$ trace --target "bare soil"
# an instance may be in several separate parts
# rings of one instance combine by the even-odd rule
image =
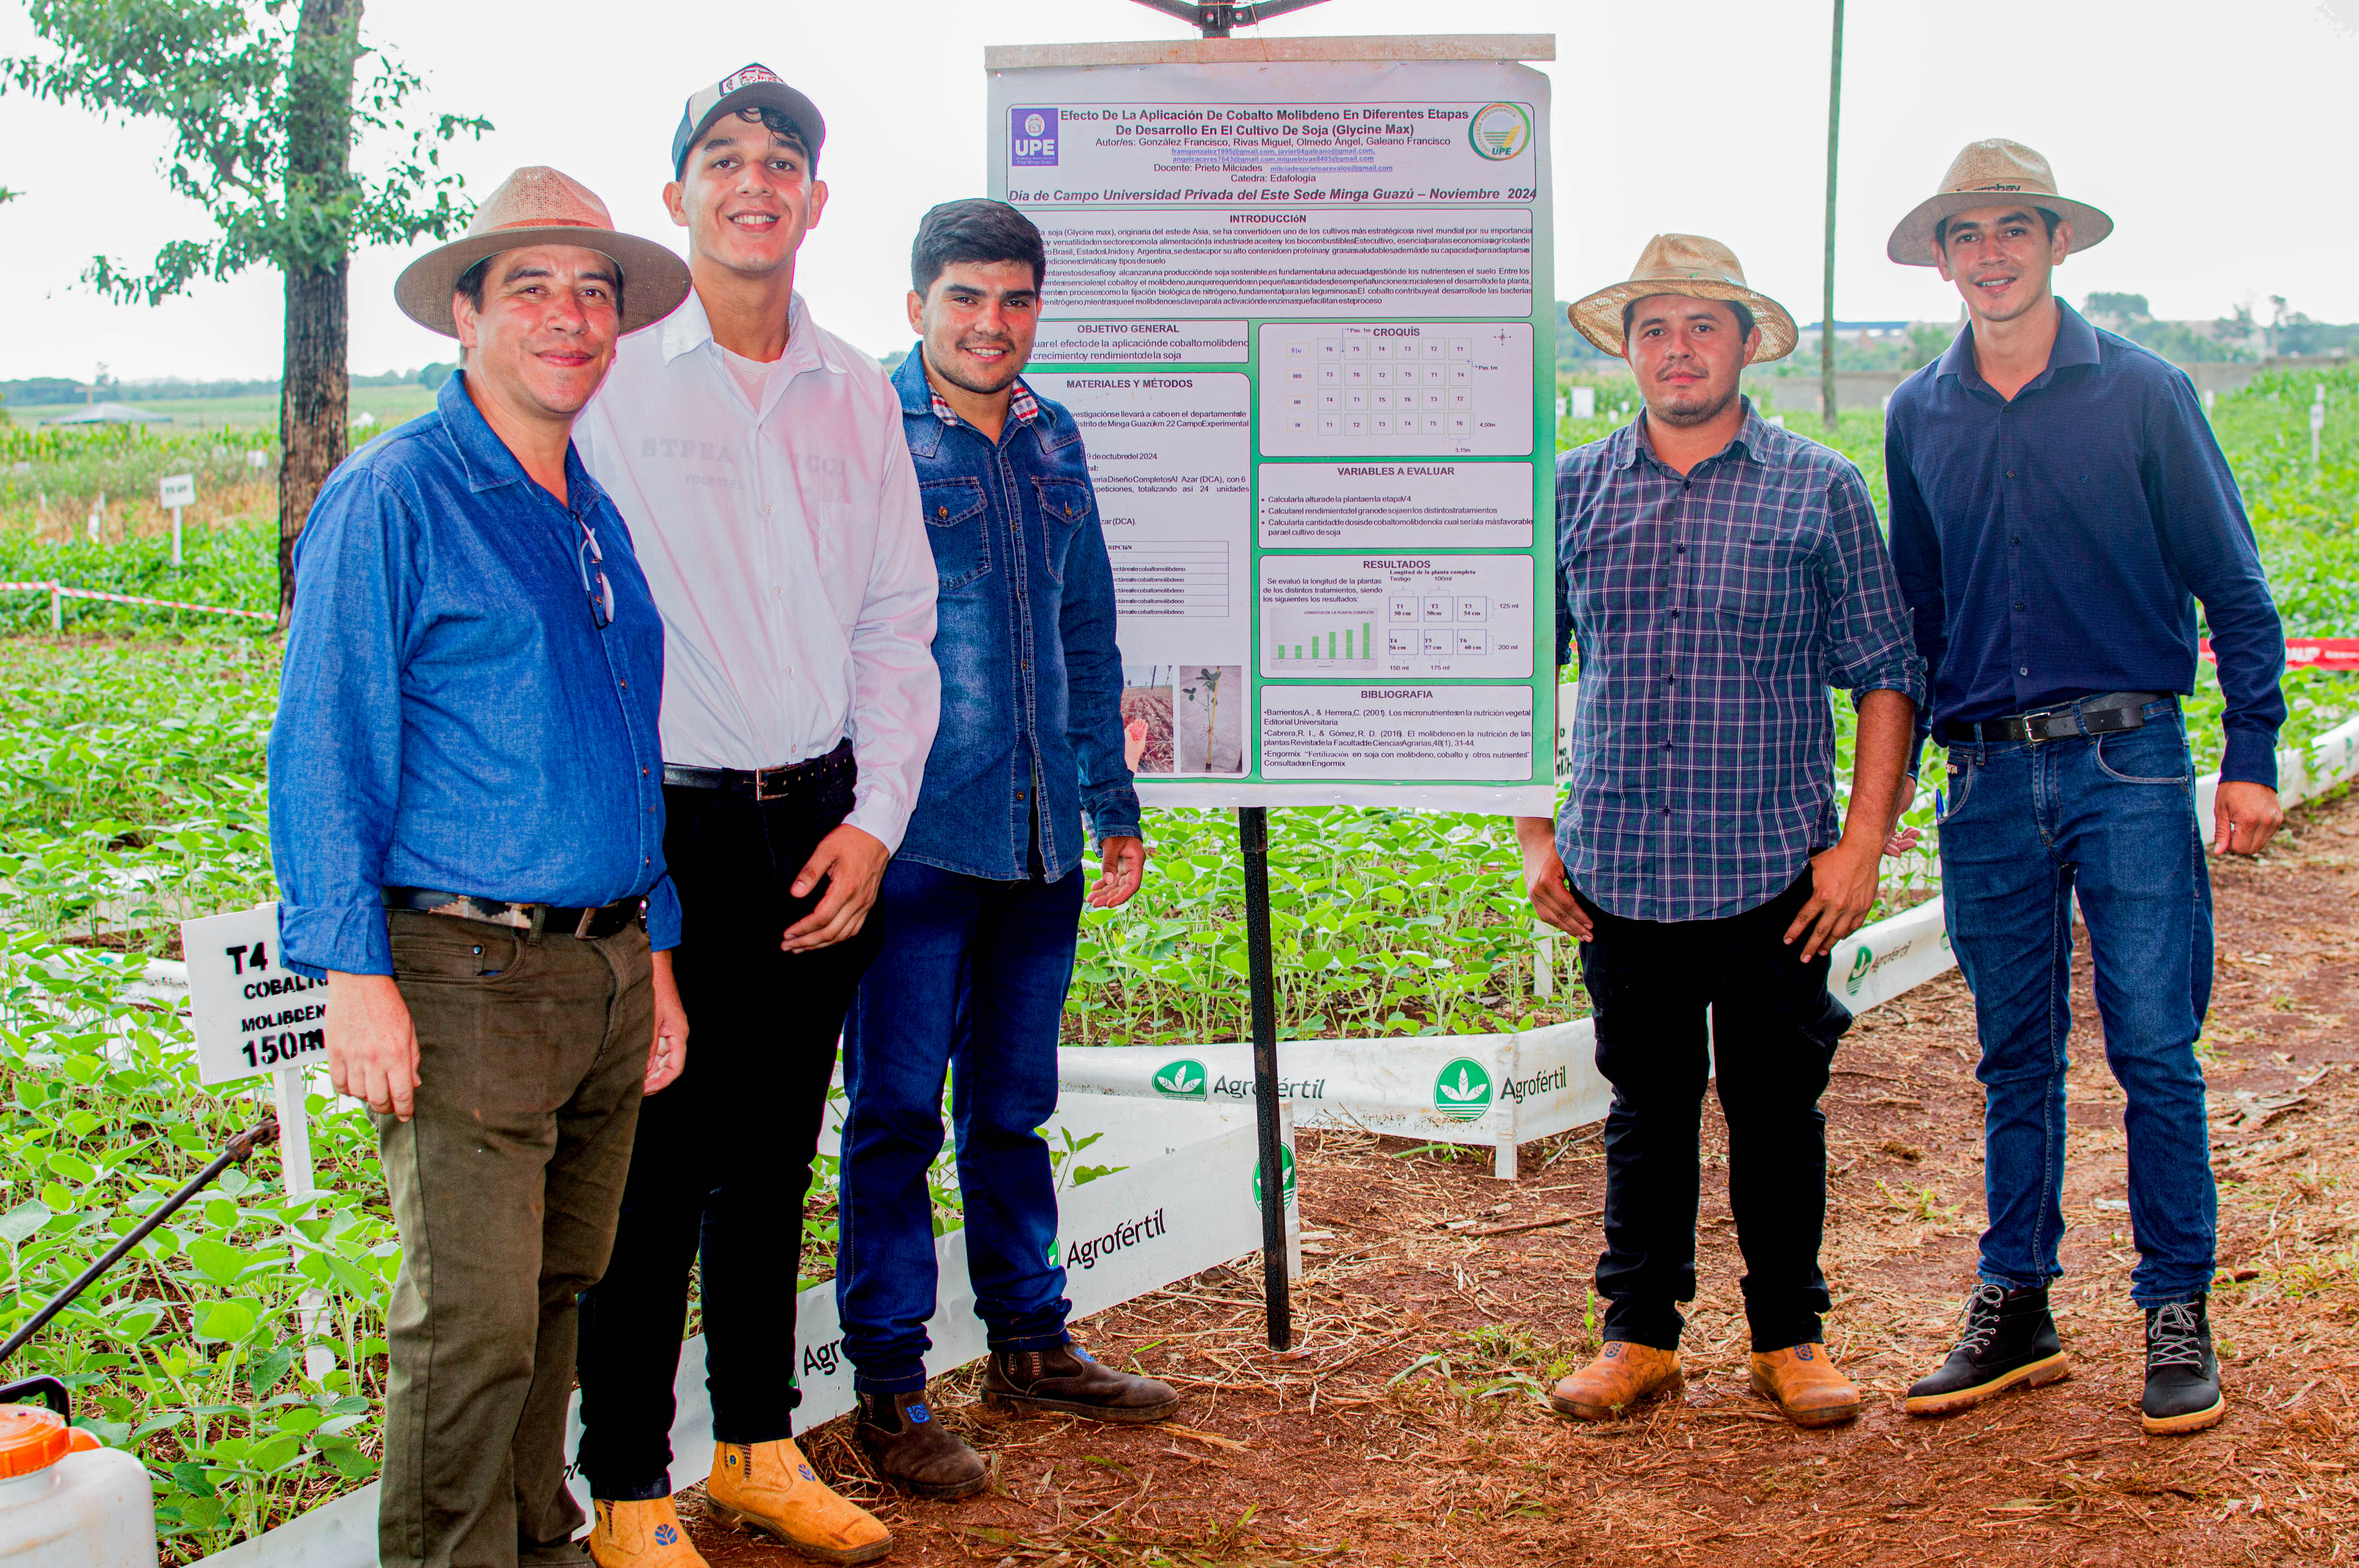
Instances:
[[[1273,1354],[1263,1338],[1257,1259],[1204,1275],[1078,1325],[1099,1357],[1169,1379],[1190,1396],[1177,1424],[1136,1429],[991,1415],[972,1402],[973,1369],[937,1385],[948,1420],[997,1458],[995,1487],[955,1505],[905,1501],[875,1484],[840,1421],[806,1439],[816,1465],[896,1530],[894,1562],[911,1564],[1507,1563],[2254,1563],[2332,1562],[2358,1552],[2359,1378],[2359,1053],[2345,1020],[2359,1014],[2359,800],[2305,807],[2260,860],[2217,867],[2220,976],[2207,1038],[2223,1264],[2212,1309],[2232,1411],[2223,1426],[2187,1439],[2147,1439],[2137,1426],[2141,1322],[2131,1303],[2121,1094],[2105,1069],[2083,962],[2076,992],[2064,1277],[2055,1293],[2073,1377],[1940,1422],[1904,1417],[1897,1395],[1947,1352],[1972,1275],[1982,1214],[1981,1116],[1971,1000],[1954,973],[1863,1018],[1844,1044],[1827,1100],[1832,1156],[1826,1268],[1838,1305],[1828,1325],[1832,1354],[1872,1397],[1856,1423],[1812,1433],[1793,1428],[1748,1391],[1736,1249],[1725,1195],[1724,1128],[1707,1109],[1700,1298],[1690,1311],[1685,1400],[1614,1427],[1574,1424],[1549,1414],[1538,1394],[1596,1347],[1591,1288],[1603,1176],[1593,1129],[1525,1152],[1520,1181],[1491,1180],[1487,1150],[1451,1161],[1365,1136],[1305,1135],[1299,1169],[1305,1227],[1320,1233],[1294,1293],[1298,1346]],[[713,1568],[793,1563],[778,1547],[712,1524],[691,1492],[682,1512]]]

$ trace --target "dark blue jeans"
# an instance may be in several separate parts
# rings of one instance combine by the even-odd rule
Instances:
[[[1058,1209],[1048,1145],[1038,1131],[1057,1108],[1059,1024],[1074,960],[1083,883],[1079,868],[1055,881],[984,880],[897,858],[887,869],[870,923],[881,925],[881,945],[848,1017],[844,1040],[849,1103],[842,1141],[837,1296],[845,1345],[859,1390],[892,1394],[922,1390],[938,1281],[926,1173],[943,1143],[942,1102],[946,1071],[954,1087],[952,1111],[970,1281],[993,1349],[1043,1349],[1065,1343],[1065,1271],[1052,1260]]]
[[[2212,896],[2194,805],[2192,767],[2175,699],[2147,705],[2144,728],[2117,734],[2037,742],[1951,745],[1948,806],[1939,827],[1947,929],[1975,1001],[1985,1091],[1987,1224],[1979,1266],[1983,1280],[2009,1288],[2043,1287],[2060,1273],[2073,893],[2076,890],[2094,963],[2094,989],[2109,1066],[2126,1095],[2130,1216],[2139,1255],[2131,1293],[2141,1307],[2187,1301],[2207,1289],[2214,1270],[2216,1192],[2209,1163],[2204,1082],[2193,1049],[2210,998],[2212,966]]]

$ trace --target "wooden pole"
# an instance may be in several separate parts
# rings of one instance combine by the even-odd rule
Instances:
[[[1823,288],[1821,341],[1822,419],[1827,429],[1833,430],[1838,423],[1835,338],[1835,263],[1837,181],[1844,0],[1833,0],[1828,122]]]

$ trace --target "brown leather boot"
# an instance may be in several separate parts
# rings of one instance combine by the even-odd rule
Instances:
[[[1766,1353],[1755,1351],[1750,1357],[1750,1381],[1754,1391],[1774,1401],[1789,1420],[1805,1428],[1834,1424],[1856,1418],[1862,1406],[1859,1391],[1834,1366],[1822,1343],[1813,1342]]]
[[[1049,1411],[1075,1414],[1104,1422],[1141,1423],[1165,1420],[1178,1410],[1180,1397],[1167,1382],[1118,1371],[1096,1362],[1077,1345],[1069,1344],[1042,1351],[995,1351],[990,1357],[982,1389],[983,1402],[990,1409],[1021,1413]]]
[[[990,1484],[991,1464],[958,1436],[942,1428],[928,1403],[923,1390],[894,1395],[860,1393],[854,1436],[881,1480],[919,1497],[947,1500],[973,1495]]]
[[[706,1562],[690,1541],[679,1519],[670,1497],[649,1500],[623,1500],[593,1499],[593,1527],[587,1545],[597,1568],[707,1568]]]
[[[1684,1389],[1678,1353],[1628,1342],[1607,1342],[1597,1358],[1585,1368],[1559,1380],[1550,1393],[1550,1404],[1558,1411],[1584,1421],[1603,1422],[1621,1418],[1636,1404],[1668,1395],[1676,1396]]]
[[[754,1444],[717,1444],[707,1485],[707,1510],[724,1522],[766,1533],[805,1557],[837,1564],[867,1563],[886,1555],[892,1546],[891,1533],[872,1514],[834,1492],[819,1478],[791,1438]]]

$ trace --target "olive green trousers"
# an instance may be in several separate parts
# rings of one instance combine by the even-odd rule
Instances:
[[[575,1363],[577,1295],[602,1277],[611,1253],[651,1041],[654,1000],[647,935],[639,925],[593,941],[421,913],[388,914],[396,977],[419,1042],[419,1082],[412,1120],[372,1114],[403,1254],[386,1316],[390,1351],[379,1518],[382,1568],[512,1568],[587,1561],[572,1538],[584,1518],[565,1487],[564,1438]]]

